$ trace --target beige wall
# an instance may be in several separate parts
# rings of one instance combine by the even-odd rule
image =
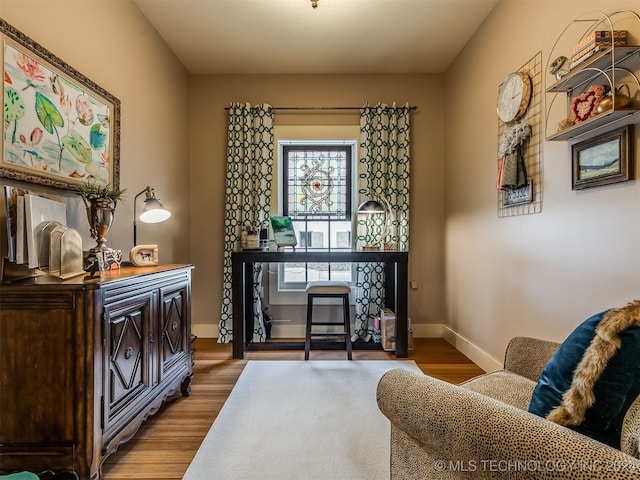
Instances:
[[[544,65],[557,35],[575,15],[594,9],[609,11],[626,8],[640,12],[640,1],[603,0],[598,2],[502,0],[445,75],[189,76],[129,0],[36,1],[32,0],[0,0],[0,16],[122,100],[122,184],[131,194],[118,208],[110,243],[127,251],[131,246],[132,197],[149,183],[175,215],[165,224],[139,227],[141,242],[159,243],[161,262],[194,262],[193,313],[194,330],[215,331],[221,304],[226,108],[231,101],[266,102],[276,106],[339,106],[381,102],[408,102],[419,107],[412,115],[412,154],[410,276],[420,287],[410,291],[409,313],[415,325],[446,324],[445,335],[486,369],[500,364],[507,340],[517,334],[561,340],[586,316],[637,297],[640,287],[640,188],[637,181],[576,192],[572,191],[569,151],[566,141],[543,143],[544,189],[542,213],[519,217],[497,218],[495,185],[497,140],[496,90],[503,78],[542,50]],[[357,113],[277,113],[278,125],[356,125]],[[99,41],[86,41],[94,38],[96,17],[105,30]]]
[[[73,68],[92,80],[121,101],[121,187],[128,189],[125,199],[118,204],[108,243],[111,247],[122,249],[127,256],[132,246],[133,201],[136,194],[149,185],[154,187],[158,198],[174,213],[170,220],[162,224],[138,226],[138,244],[158,243],[161,263],[190,262],[189,159],[188,74],[140,12],[129,0],[84,0],[66,1],[0,0],[0,17],[62,59]],[[138,209],[142,208],[142,200],[138,199]]]
[[[518,68],[542,50],[544,79],[549,82],[546,63],[556,37],[574,17],[592,10],[611,12],[622,9],[640,10],[640,1],[558,2],[513,0],[500,3],[446,74],[445,237],[445,264],[447,327],[456,333],[447,332],[477,360],[488,366],[501,362],[506,342],[515,335],[528,335],[560,341],[583,319],[606,308],[621,305],[638,297],[640,289],[640,186],[634,181],[576,192],[571,190],[571,160],[567,142],[546,142],[543,146],[544,187],[542,213],[519,217],[497,218],[495,190],[498,122],[495,110],[497,87],[508,73]]]
[[[442,76],[430,75],[223,75],[219,76],[193,76],[191,80],[192,192],[192,211],[194,222],[192,241],[192,258],[197,267],[194,273],[193,329],[205,335],[214,335],[220,315],[222,286],[223,218],[227,112],[223,109],[232,102],[267,103],[273,106],[360,106],[367,102],[374,104],[378,102],[418,105],[418,110],[412,113],[412,170],[411,191],[412,213],[410,221],[411,248],[409,274],[411,279],[418,282],[418,289],[409,292],[409,311],[414,323],[443,323],[442,237],[443,213],[443,87]],[[359,125],[359,114],[355,111],[346,113],[324,112],[276,112],[276,125]]]

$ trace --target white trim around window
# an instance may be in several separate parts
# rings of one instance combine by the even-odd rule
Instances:
[[[276,126],[274,130],[277,161],[275,166],[273,195],[271,205],[277,205],[276,210],[272,211],[272,215],[279,215],[283,211],[282,198],[283,193],[281,180],[282,164],[282,145],[308,144],[312,143],[316,145],[327,144],[340,144],[352,146],[352,194],[351,199],[353,212],[357,210],[358,148],[359,125],[348,125],[346,126]],[[270,264],[268,268],[269,303],[275,305],[304,305],[307,301],[303,285],[297,286],[300,288],[282,288],[278,281],[278,270],[283,264]],[[352,219],[352,232],[355,232],[355,213]],[[327,299],[327,303],[331,303],[332,299]]]

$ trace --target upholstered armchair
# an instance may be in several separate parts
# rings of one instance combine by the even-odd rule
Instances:
[[[558,348],[560,344],[518,336],[507,347],[503,370],[479,376],[458,386],[402,369],[388,371],[378,383],[377,398],[379,407],[391,423],[391,479],[511,479],[526,480],[555,479],[640,479],[640,396],[627,409],[622,424],[619,449],[613,447],[527,411],[541,373]]]

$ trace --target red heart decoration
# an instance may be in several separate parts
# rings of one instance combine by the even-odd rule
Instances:
[[[605,96],[605,88],[601,85],[592,85],[583,93],[573,98],[571,102],[571,118],[574,122],[576,124],[583,122],[596,115],[597,113],[596,109],[600,101]]]

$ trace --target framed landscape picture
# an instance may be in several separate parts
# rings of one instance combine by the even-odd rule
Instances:
[[[4,129],[2,139],[2,157],[0,161],[0,176],[64,189],[73,188],[89,179],[119,188],[119,157],[120,101],[40,45],[7,23],[0,19],[0,37],[2,41],[2,56],[4,107]]]
[[[572,188],[576,190],[626,181],[633,178],[633,125],[627,125],[622,127],[581,142],[576,143],[571,146],[572,156]]]

